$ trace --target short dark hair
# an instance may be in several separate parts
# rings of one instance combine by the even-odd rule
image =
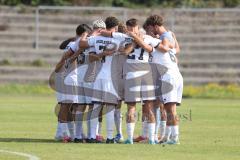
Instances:
[[[143,27],[144,30],[146,31],[148,27],[146,22],[144,22]]]
[[[163,20],[162,16],[156,15],[152,15],[148,17],[145,23],[146,23],[147,26],[156,26],[154,25],[162,26],[163,24]]]
[[[110,29],[114,27],[118,26],[119,22],[119,20],[115,17],[110,17],[112,16],[108,17],[105,19],[106,29]]]
[[[126,33],[127,31],[127,29],[125,25],[123,24],[125,23],[119,23],[118,28],[118,32],[122,33]]]
[[[81,35],[85,32],[88,31],[86,32],[90,32],[92,30],[91,27],[90,27],[86,24],[81,24],[77,26],[76,31],[76,35],[80,36]]]
[[[128,20],[127,19],[126,24],[127,26],[134,27],[138,25],[138,20],[134,18],[132,18]]]

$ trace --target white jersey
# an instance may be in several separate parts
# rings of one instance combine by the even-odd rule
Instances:
[[[168,103],[173,102],[180,104],[182,99],[183,85],[183,79],[178,67],[177,62],[176,56],[176,51],[175,49],[171,49],[170,51],[164,53],[157,50],[154,51],[152,55],[153,55],[153,59],[152,62],[155,63],[160,64],[165,67],[167,68],[167,72],[161,76],[161,82],[162,80],[161,86],[161,90],[162,96],[161,94],[160,99],[164,104]],[[160,36],[161,41],[162,40],[165,38],[167,38],[170,42],[174,44],[174,40],[171,32],[166,32]],[[172,86],[171,90],[167,91],[163,90],[167,88],[168,88],[169,84]]]
[[[66,76],[71,76],[72,77],[77,76],[77,72],[76,63],[74,62],[70,64],[68,63],[68,59],[67,62],[65,65],[65,67],[67,71],[66,71],[68,75]],[[70,42],[67,46],[65,50],[67,51],[67,50],[71,49],[74,53],[73,54],[76,52],[72,50],[72,46],[74,46],[78,44],[79,40],[78,38],[76,41],[72,42]],[[75,68],[75,69],[72,68],[76,67]]]
[[[136,47],[135,47],[131,54],[128,55],[127,63],[148,63],[149,61],[149,59],[151,56],[152,55],[147,52],[142,48],[138,46]],[[143,38],[144,42],[152,46],[152,47],[156,47],[161,41],[160,40],[147,35],[144,35]]]
[[[152,62],[155,63],[160,64],[164,66],[168,69],[168,72],[179,72],[179,69],[177,64],[177,60],[175,54],[176,54],[176,50],[175,49],[171,49],[171,50],[165,53],[161,52],[157,50],[156,50],[152,53],[153,57],[153,58]]]
[[[62,102],[65,103],[66,101],[70,101],[66,103],[74,102],[72,103],[78,103],[77,93],[72,91],[72,88],[76,88],[74,87],[77,86],[77,74],[76,63],[71,63],[73,64],[66,63],[63,67],[64,71],[61,73],[57,73],[56,77],[57,79],[56,84],[57,82],[58,87],[60,90],[60,92],[57,92],[57,96],[58,102]],[[70,46],[75,44],[75,42],[70,42],[67,46],[65,50],[64,51],[64,55],[70,48]],[[73,87],[70,88],[65,86],[68,85]],[[65,82],[63,83],[62,84],[62,79]]]
[[[78,77],[78,82],[84,82],[84,78],[88,67],[90,65],[88,64],[81,64],[83,65],[78,65],[77,71]],[[77,52],[79,49],[79,45],[81,38],[81,37],[77,39],[74,44],[73,43],[70,47],[73,52]],[[90,47],[86,49],[83,52],[84,55],[89,55],[90,52],[95,52],[95,48],[94,47]]]
[[[176,51],[175,49],[171,49],[171,50],[165,53],[161,52],[162,51],[155,50],[155,52],[153,54],[153,62],[156,63],[160,64],[164,66],[170,70],[167,72],[179,72],[178,66],[177,63],[177,59],[175,55],[176,55]],[[161,40],[168,39],[171,43],[175,45],[175,43],[174,39],[172,35],[172,32],[168,31],[169,32],[164,32],[160,37],[159,39]]]
[[[105,48],[109,45],[113,46],[113,48],[117,51],[120,45],[122,44],[123,38],[111,37],[96,36],[94,37],[90,37],[88,40],[88,45],[90,46],[94,46],[95,48],[96,54],[98,54],[102,53]],[[105,56],[107,57],[103,57],[101,61],[102,65],[102,67],[100,71],[97,76],[97,79],[106,79],[111,80],[111,70],[112,60],[113,56]]]

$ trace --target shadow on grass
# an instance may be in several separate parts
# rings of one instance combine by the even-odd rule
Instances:
[[[57,141],[53,139],[42,139],[26,138],[0,138],[0,142],[12,142],[27,143],[60,143],[60,141]]]

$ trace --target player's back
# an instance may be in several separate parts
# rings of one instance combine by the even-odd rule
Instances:
[[[94,46],[95,48],[96,54],[99,54],[101,53],[106,49],[110,50],[109,49],[117,51],[120,45],[121,41],[118,40],[118,39],[110,37],[98,36],[95,37],[93,37],[89,38],[90,43],[89,41],[90,46]],[[102,65],[100,73],[98,74],[98,78],[103,79],[107,79],[111,78],[111,74],[112,60],[113,56],[112,55],[110,56],[104,56],[101,61],[100,61],[96,63],[102,63]],[[112,48],[109,48],[110,47]]]

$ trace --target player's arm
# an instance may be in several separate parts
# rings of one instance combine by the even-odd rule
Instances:
[[[169,50],[173,48],[174,47],[170,48],[166,45],[165,45],[161,42],[154,48],[157,50],[163,53],[165,53],[169,51]]]
[[[69,62],[72,63],[75,61],[80,54],[83,54],[84,49],[81,48],[79,49],[73,54],[69,57]]]
[[[141,38],[135,34],[131,32],[129,32],[129,34],[139,46],[145,50],[146,52],[151,53],[153,51],[153,47],[150,45],[145,43],[142,38]]]
[[[175,46],[176,52],[178,55],[180,52],[180,47],[178,42],[174,33],[172,31],[172,35],[173,37],[175,42]]]
[[[125,47],[122,48],[122,46],[119,50],[120,54],[127,55],[128,55],[134,50],[134,46],[133,43],[128,43],[130,44],[126,44]]]
[[[167,37],[164,37],[161,44],[159,44],[159,45],[156,49],[162,52],[163,53],[165,53],[171,49],[173,49],[175,47],[174,44],[172,44],[169,40],[169,36],[171,35],[167,35]]]
[[[59,72],[61,68],[62,68],[65,63],[65,62],[73,53],[71,49],[70,49],[66,52],[65,52],[60,60],[56,65],[55,70],[55,72]]]

